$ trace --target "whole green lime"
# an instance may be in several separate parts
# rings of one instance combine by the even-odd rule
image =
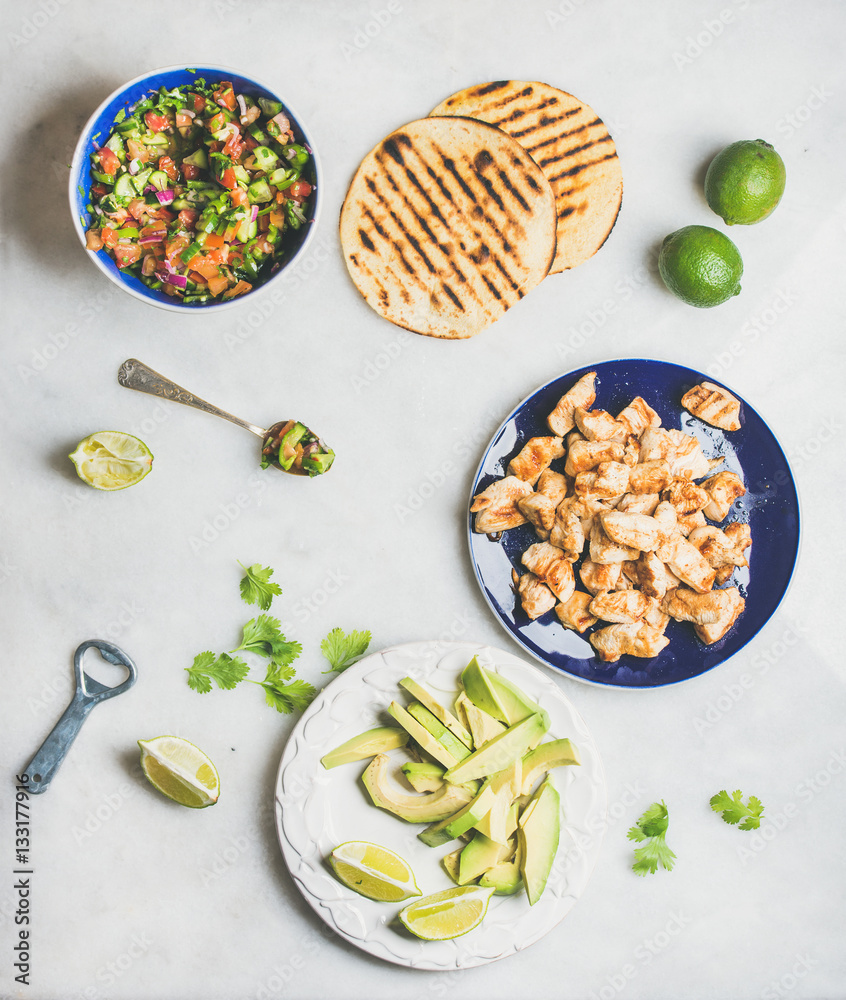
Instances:
[[[710,208],[729,225],[739,224],[746,225],[756,224],[769,216],[777,206],[785,190],[786,172],[784,162],[773,147],[761,139],[740,141],[730,144],[714,157],[707,170],[705,182],[705,195]]]
[[[722,233],[710,227],[691,225],[669,234],[663,241],[658,260],[659,272],[668,289],[685,302],[694,306],[704,308],[718,305],[740,292],[740,281],[743,271],[743,264],[739,251],[732,241]]]

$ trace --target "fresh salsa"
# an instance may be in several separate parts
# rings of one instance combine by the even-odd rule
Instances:
[[[188,304],[199,305],[245,294],[276,270],[284,254],[285,235],[307,224],[312,185],[303,176],[312,158],[309,148],[295,142],[291,123],[279,102],[235,93],[232,82],[208,83],[200,77],[190,85],[156,91],[118,115],[108,141],[91,152],[92,179],[89,227],[86,234],[86,248],[96,252],[105,247],[120,269],[134,272],[144,283]]]
[[[328,471],[334,461],[335,453],[330,448],[302,423],[294,420],[289,420],[276,423],[267,430],[267,436],[263,444],[261,467],[276,466],[287,472],[314,477]]]

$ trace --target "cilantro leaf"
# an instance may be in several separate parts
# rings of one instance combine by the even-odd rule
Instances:
[[[364,655],[372,639],[370,631],[358,631],[354,630],[347,634],[340,628],[333,628],[321,643],[321,649],[324,655],[329,662],[332,671],[342,672]]]
[[[237,652],[241,650],[254,653],[261,656],[270,657],[279,663],[290,663],[299,656],[302,650],[301,643],[294,641],[288,642],[280,630],[280,624],[279,620],[267,615],[260,615],[245,624],[243,630],[242,644],[230,652]]]
[[[209,651],[197,654],[191,667],[187,669],[189,686],[200,693],[208,693],[212,688],[212,680],[222,689],[232,689],[247,676],[248,670],[246,663],[238,657],[233,658],[224,652],[217,656]]]
[[[735,790],[730,797],[724,789],[710,799],[711,808],[716,812],[722,815],[722,819],[727,823],[733,825],[740,823],[738,829],[747,830],[757,829],[760,824],[760,818],[763,814],[763,805],[757,797],[749,796],[747,805],[743,804],[741,790]]]
[[[269,610],[274,595],[281,595],[281,589],[279,585],[268,581],[274,572],[272,568],[264,567],[257,563],[248,567],[239,562],[246,574],[240,581],[241,596],[245,603],[258,605],[264,611]]]
[[[632,869],[636,874],[644,876],[648,873],[655,873],[659,865],[668,871],[672,870],[676,856],[665,842],[665,835],[668,828],[668,812],[666,804],[662,801],[651,804],[637,821],[636,825],[630,828],[627,834],[628,839],[645,845],[634,850],[634,862]]]
[[[266,703],[281,713],[287,714],[305,709],[316,695],[316,689],[309,683],[301,679],[293,679],[294,671],[288,664],[281,664],[271,661],[268,665],[265,680],[257,683],[264,689]]]

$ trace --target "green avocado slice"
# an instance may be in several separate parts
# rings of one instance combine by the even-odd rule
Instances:
[[[414,718],[459,761],[470,755],[472,751],[445,726],[435,715],[419,702],[412,702],[408,708],[409,714]]]
[[[478,707],[503,724],[508,725],[508,721],[506,711],[499,697],[497,690],[492,687],[488,674],[474,656],[462,672],[461,680],[468,698]]]
[[[505,726],[478,707],[468,698],[463,691],[456,700],[456,710],[464,713],[467,723],[472,735],[473,748],[478,749],[505,730]]]
[[[329,769],[347,763],[370,758],[385,751],[405,746],[408,740],[408,733],[401,729],[393,727],[384,726],[371,729],[354,737],[330,751],[320,759],[324,768]]]
[[[531,794],[532,789],[538,777],[555,767],[574,765],[580,765],[580,757],[577,748],[566,738],[542,744],[525,756],[522,762],[523,769],[521,790],[523,794]]]
[[[394,700],[387,710],[390,714],[427,753],[447,769],[458,763],[458,759],[422,725]]]
[[[557,791],[547,778],[535,794],[520,819],[518,826],[518,840],[522,854],[521,873],[530,904],[534,905],[540,898],[547,882],[558,847],[560,831],[560,799]]]
[[[470,749],[473,748],[472,736],[458,719],[436,700],[427,689],[408,676],[399,682],[403,687],[427,709],[458,739]]]
[[[472,794],[467,790],[458,786],[446,784],[438,791],[423,795],[407,795],[395,790],[389,783],[387,770],[390,760],[387,755],[381,754],[373,758],[362,776],[363,782],[374,804],[409,822],[420,823],[436,823],[452,817],[472,800]]]
[[[477,832],[468,845],[462,850],[459,861],[459,884],[467,884],[475,880],[493,866],[501,862],[508,852],[508,847],[491,840],[483,834]]]
[[[502,732],[464,760],[450,767],[445,774],[446,781],[460,784],[473,778],[484,777],[506,768],[518,757],[522,757],[530,747],[536,744],[548,727],[548,718],[540,714],[534,714]]]
[[[455,839],[470,830],[485,814],[490,808],[494,799],[494,793],[486,783],[476,796],[453,815],[449,816],[418,834],[418,838],[429,847],[436,847]]]

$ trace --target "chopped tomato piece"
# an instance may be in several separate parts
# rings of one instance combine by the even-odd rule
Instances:
[[[166,174],[170,180],[174,181],[178,180],[179,172],[174,161],[169,155],[161,156],[158,162],[158,169]]]
[[[225,115],[221,112],[218,112],[209,119],[208,118],[207,126],[210,132],[217,132],[222,128],[226,121]]]
[[[103,146],[99,151],[99,160],[105,174],[114,175],[117,171],[120,165],[120,161],[116,154],[107,146]]]
[[[145,113],[144,118],[148,128],[153,132],[161,132],[170,129],[171,124],[168,118],[153,111],[149,111]]]
[[[291,197],[296,200],[305,199],[310,195],[312,188],[308,182],[303,180],[298,180],[293,183],[289,189]]]
[[[159,220],[167,222],[173,221],[174,217],[173,213],[163,206],[156,208],[149,206],[147,208],[147,215],[152,220]]]
[[[193,110],[197,113],[204,111],[206,104],[205,98],[198,94],[193,94],[193,93],[186,96],[193,98]]]
[[[228,288],[228,279],[224,276],[220,275],[216,275],[208,279],[208,288],[211,293],[216,296]]]
[[[109,248],[113,248],[117,245],[118,241],[115,230],[110,227],[104,227],[101,232],[101,237],[104,244]]]
[[[244,145],[238,133],[236,132],[231,134],[229,138],[223,146],[223,152],[234,160],[238,160],[244,148]]]
[[[204,249],[222,248],[224,245],[224,237],[215,233],[210,233],[205,236],[203,243]]]
[[[257,241],[256,246],[258,249],[264,253],[269,254],[273,252],[273,245],[266,239],[261,239]]]
[[[196,180],[199,176],[200,172],[200,168],[193,164],[183,162],[181,169],[187,181],[188,180]]]
[[[108,190],[106,186],[98,182],[92,185],[91,190],[91,194],[95,197],[99,198],[106,194]]]
[[[119,267],[125,267],[134,263],[140,259],[142,252],[140,247],[136,244],[128,244],[118,243],[114,248],[115,257]]]
[[[238,207],[248,204],[248,197],[246,191],[239,187],[235,187],[230,191],[230,196],[233,206]]]
[[[157,236],[162,239],[164,239],[166,235],[166,228],[161,222],[154,222],[146,226],[139,232],[141,237]]]
[[[196,256],[191,262],[191,268],[196,271],[209,281],[218,277],[219,273],[218,265],[207,257]]]
[[[188,209],[178,212],[178,220],[188,229],[193,227],[198,217],[198,212],[191,209]]]
[[[248,292],[252,290],[252,286],[250,283],[240,279],[237,284],[232,288],[228,289],[222,296],[223,299],[230,299]]]
[[[149,158],[149,151],[145,145],[133,139],[128,139],[126,144],[129,155],[132,159],[137,159],[142,163],[148,162]]]
[[[220,88],[213,93],[213,98],[216,104],[233,112],[237,106],[236,98],[234,93],[233,84],[230,82],[221,82]]]
[[[228,247],[224,246],[220,248],[213,248],[209,250],[207,256],[209,260],[216,264],[225,264],[228,262],[229,252]]]
[[[286,218],[283,211],[274,209],[269,214],[269,220],[271,224],[279,229],[284,229],[286,222]]]
[[[260,144],[248,133],[242,136],[244,145],[247,150],[251,150],[257,147]]]
[[[145,201],[140,198],[136,198],[131,200],[127,208],[130,215],[137,220],[141,220],[147,213],[147,206]]]
[[[179,112],[176,112],[176,123],[177,127],[191,127],[193,124],[193,116]]]
[[[234,169],[230,167],[225,170],[221,176],[220,183],[225,187],[231,190],[235,188],[237,182]]]

